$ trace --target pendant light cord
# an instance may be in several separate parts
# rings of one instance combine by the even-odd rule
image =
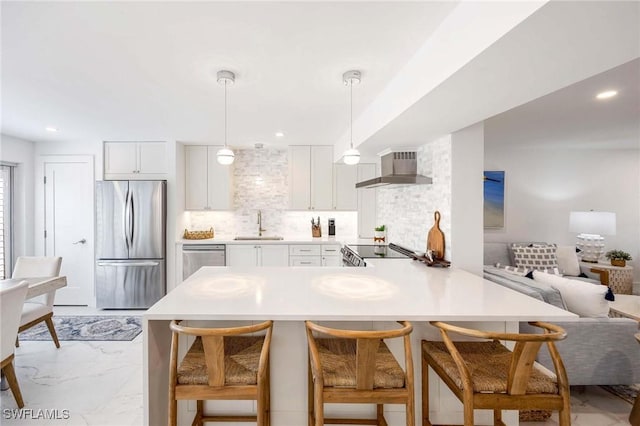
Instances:
[[[224,139],[224,143],[225,149],[227,146],[227,83],[227,79],[225,79],[224,82],[224,135],[225,135]]]
[[[353,81],[354,80],[350,79],[350,148],[353,149]]]

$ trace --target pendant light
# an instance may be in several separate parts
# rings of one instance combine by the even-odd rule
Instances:
[[[343,153],[343,162],[348,165],[354,165],[360,162],[360,152],[353,147],[353,84],[359,84],[361,80],[361,75],[360,71],[354,70],[343,73],[343,80],[344,84],[349,86],[350,90],[350,148]]]
[[[217,72],[217,82],[224,86],[224,147],[217,151],[217,162],[223,165],[231,165],[234,161],[234,152],[227,147],[227,86],[232,85],[235,81],[235,74],[230,71],[222,70]]]

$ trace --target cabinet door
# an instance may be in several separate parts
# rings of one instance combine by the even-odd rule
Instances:
[[[297,210],[308,210],[311,208],[310,187],[310,181],[311,171],[310,160],[311,146],[289,146],[289,180],[290,202],[290,209]]]
[[[322,266],[322,261],[320,256],[290,256],[290,266],[306,266],[308,267],[313,266],[317,267]]]
[[[358,234],[359,238],[373,238],[374,234],[374,229],[376,225],[376,189],[368,188],[370,189],[362,188],[357,190],[358,194]],[[376,177],[376,164],[357,164],[358,174],[358,182]]]
[[[246,267],[257,266],[258,264],[257,252],[258,252],[257,246],[250,244],[246,245],[226,245],[226,252],[227,266],[239,266]]]
[[[339,267],[343,266],[342,260],[342,256],[323,256],[322,259],[322,266],[331,267]]]
[[[333,146],[311,146],[311,171],[310,184],[311,206],[313,210],[329,210],[333,209]]]
[[[207,196],[207,156],[208,146],[185,146],[185,208],[188,210],[201,210],[209,208]]]
[[[138,174],[163,174],[167,173],[167,161],[166,142],[143,142],[138,144]]]
[[[358,167],[353,165],[339,164],[334,164],[334,204],[333,208],[336,210],[344,210],[353,211],[357,210],[358,203],[357,192],[355,185],[357,182],[358,172]]]
[[[232,207],[232,182],[231,178],[233,167],[232,165],[222,165],[218,163],[216,155],[218,150],[223,146],[208,146],[208,154],[204,157],[208,159],[208,175],[207,179],[208,185],[208,208],[216,210],[230,210]]]
[[[137,173],[137,143],[119,142],[104,142],[104,174],[132,174]]]
[[[259,245],[260,259],[260,266],[288,266],[289,262],[289,245],[271,244],[265,244],[260,246]]]

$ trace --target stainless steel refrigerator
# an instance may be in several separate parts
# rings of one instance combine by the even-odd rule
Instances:
[[[166,294],[166,181],[97,181],[96,186],[96,295],[98,308],[148,308]]]

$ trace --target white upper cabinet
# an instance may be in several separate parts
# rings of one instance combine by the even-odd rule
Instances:
[[[104,142],[104,179],[108,180],[127,179],[166,179],[167,169],[167,150],[165,142]]]
[[[232,168],[218,163],[216,157],[216,153],[220,146],[206,146],[186,145],[185,150],[185,209],[190,210],[228,210],[232,208],[232,185],[231,178]]]
[[[334,201],[333,210],[342,210],[353,211],[357,210],[358,203],[357,192],[355,186],[357,182],[357,171],[360,164],[356,166],[343,164],[334,164],[334,184],[333,195]]]
[[[362,188],[356,190],[357,194],[358,204],[357,208],[358,214],[358,238],[373,238],[376,225],[376,196],[377,190],[372,188]],[[359,182],[376,177],[376,164],[358,164],[357,171],[357,181]]]
[[[289,146],[289,177],[290,199],[290,208],[294,210],[333,210],[333,146]]]

